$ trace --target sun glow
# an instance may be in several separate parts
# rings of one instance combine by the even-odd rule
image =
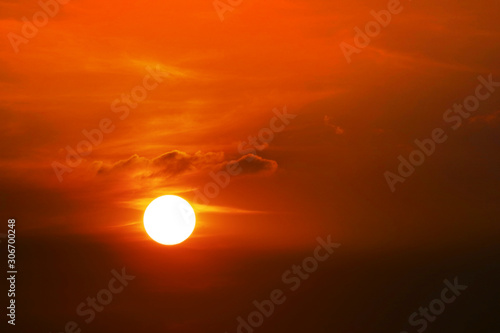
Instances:
[[[166,195],[154,199],[147,207],[144,214],[144,226],[147,233],[152,239],[159,243],[166,245],[173,245],[181,243],[191,235],[195,227],[195,212],[189,203],[184,199],[174,195]]]

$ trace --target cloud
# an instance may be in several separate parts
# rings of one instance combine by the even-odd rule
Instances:
[[[339,126],[332,123],[331,119],[329,116],[325,115],[323,120],[324,120],[325,125],[334,129],[335,133],[335,134],[340,135],[344,134],[345,130]]]
[[[125,173],[131,176],[143,178],[165,178],[174,177],[191,173],[196,173],[203,170],[212,170],[216,171],[225,169],[227,165],[238,164],[242,171],[240,174],[248,174],[271,173],[275,172],[278,166],[277,162],[260,157],[256,155],[250,154],[245,155],[236,160],[225,160],[224,152],[209,152],[205,153],[199,152],[192,154],[176,150],[171,151],[150,159],[135,154],[128,158],[111,164],[106,164],[99,161],[94,163],[94,169],[97,175],[107,175],[121,173]]]
[[[176,176],[210,167],[214,167],[224,161],[224,152],[219,152],[215,153],[211,152],[206,153],[198,152],[191,154],[177,150],[173,150],[151,159],[138,156],[136,153],[127,159],[119,161],[108,166],[102,162],[96,162],[98,175],[122,172],[134,174],[138,176],[155,178],[156,177],[163,177]]]
[[[272,160],[265,159],[259,156],[252,154],[248,154],[243,156],[237,160],[230,161],[223,164],[224,169],[228,165],[238,164],[241,169],[242,170],[240,174],[257,174],[262,173],[269,174],[273,173],[277,170],[278,166],[277,162]]]
[[[488,125],[493,126],[498,124],[500,120],[500,110],[484,115],[480,115],[469,118],[469,122],[474,123],[480,123]]]

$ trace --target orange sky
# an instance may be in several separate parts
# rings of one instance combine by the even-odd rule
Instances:
[[[318,236],[332,234],[335,240],[354,251],[378,251],[396,248],[413,249],[424,244],[432,248],[481,243],[497,234],[498,164],[500,90],[492,94],[458,131],[452,131],[442,118],[444,111],[474,92],[479,74],[500,81],[500,29],[497,18],[500,5],[497,1],[402,1],[403,10],[348,64],[338,45],[342,42],[353,43],[354,29],[373,19],[369,11],[387,9],[387,1],[275,1],[245,0],[220,20],[210,0],[129,2],[80,0],[61,5],[58,13],[16,52],[6,36],[12,32],[20,35],[24,16],[31,18],[40,8],[36,1],[5,1],[0,1],[0,94],[1,134],[0,179],[3,215],[15,215],[23,235],[57,242],[73,238],[108,248],[110,257],[125,261],[154,285],[154,278],[139,258],[121,248],[128,244],[153,261],[162,255],[142,229],[143,210],[154,197],[175,193],[193,202],[195,193],[211,181],[210,172],[218,172],[239,159],[244,171],[206,205],[197,205],[197,226],[192,237],[173,251],[207,251],[207,257],[193,253],[195,263],[208,275],[204,293],[243,273],[224,266],[237,260],[238,256],[215,259],[220,251],[241,251],[241,258],[259,258],[275,251],[287,256],[312,248]],[[450,138],[392,194],[383,175],[386,170],[396,172],[399,154],[406,156],[414,149],[413,140],[427,138],[435,127],[446,128]],[[65,163],[67,145],[74,148],[85,138],[81,131],[98,128],[102,119],[109,119],[114,129],[60,182],[53,169],[53,162]],[[296,117],[265,146],[250,163],[243,160],[237,145],[260,132],[284,108]],[[143,83],[149,67],[163,73],[156,87],[122,119],[112,108],[113,102]]]

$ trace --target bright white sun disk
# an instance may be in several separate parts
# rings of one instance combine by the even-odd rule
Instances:
[[[147,233],[152,239],[159,243],[166,245],[173,245],[181,243],[191,235],[195,227],[195,213],[192,207],[186,200],[174,195],[166,195],[154,199],[147,207],[144,214],[144,226]]]

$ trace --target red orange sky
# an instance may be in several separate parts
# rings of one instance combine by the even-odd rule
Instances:
[[[67,2],[28,42],[12,47],[8,33],[22,34],[23,17],[31,18],[41,7],[36,1],[0,1],[0,6],[0,95],[1,133],[0,178],[3,214],[16,215],[22,235],[52,241],[69,239],[105,248],[110,257],[126,261],[150,282],[153,290],[171,291],[171,285],[157,284],[145,265],[162,256],[142,228],[142,215],[147,204],[158,195],[177,194],[193,203],[196,192],[212,181],[210,175],[239,160],[243,170],[208,203],[196,205],[197,227],[192,237],[173,251],[207,251],[209,258],[193,254],[200,271],[208,275],[206,283],[194,283],[207,296],[229,280],[240,287],[242,272],[224,265],[240,261],[231,254],[217,262],[219,251],[241,251],[242,258],[256,260],[276,251],[286,256],[312,248],[317,236],[331,234],[339,243],[355,252],[393,249],[440,248],[482,243],[497,236],[498,197],[499,91],[492,94],[459,130],[447,132],[450,138],[392,194],[383,173],[397,170],[399,154],[408,155],[414,148],[413,140],[427,138],[435,127],[447,127],[442,118],[444,111],[474,92],[479,74],[500,81],[500,29],[497,18],[500,5],[495,1],[403,1],[403,10],[348,64],[339,46],[341,42],[353,43],[354,29],[373,19],[369,11],[387,9],[387,1],[273,1],[245,0],[225,14],[222,23],[211,0],[130,2],[82,0]],[[82,131],[98,128],[102,119],[109,119],[114,127],[90,153],[60,181],[53,169],[54,162],[65,163],[68,146],[75,148],[85,137]],[[285,109],[295,116],[249,163],[238,149],[239,144],[269,126],[270,120]],[[128,110],[123,120],[111,105],[140,85],[152,69],[164,73],[144,100]],[[149,259],[139,259],[122,245],[140,248]],[[171,283],[191,291],[180,277]],[[187,333],[188,323],[170,326]]]

